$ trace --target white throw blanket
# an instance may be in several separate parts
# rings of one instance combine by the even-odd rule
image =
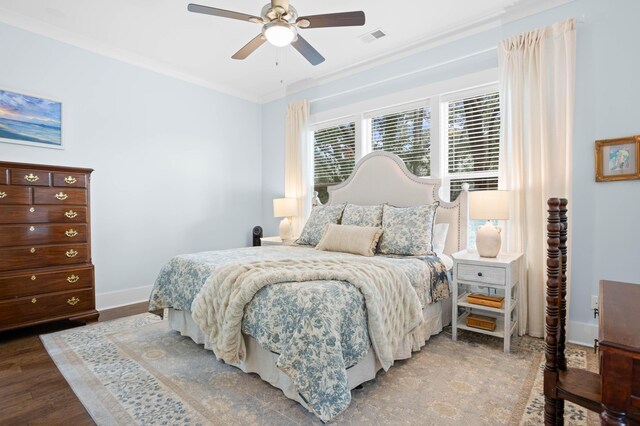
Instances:
[[[241,330],[241,325],[245,307],[262,287],[280,282],[304,282],[318,280],[333,280],[346,281],[357,287],[363,295],[366,303],[369,336],[373,347],[382,367],[386,370],[393,364],[393,354],[397,345],[406,335],[423,321],[421,302],[409,280],[399,268],[386,262],[375,259],[348,259],[335,257],[326,259],[263,261],[233,264],[219,268],[210,276],[194,300],[191,309],[194,321],[210,337],[216,357],[234,365],[245,359],[246,350]]]

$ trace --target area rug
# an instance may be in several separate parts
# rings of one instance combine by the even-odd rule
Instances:
[[[188,338],[168,329],[168,323],[151,314],[144,314],[41,336],[46,349],[82,403],[98,425],[234,425],[285,425],[322,424],[319,420],[297,403],[286,398],[281,391],[262,381],[257,375],[244,373],[215,359],[212,353]],[[363,384],[361,389],[353,390],[351,406],[335,419],[331,424],[509,425],[542,425],[542,370],[544,362],[542,340],[524,337],[513,340],[511,354],[502,353],[502,340],[464,332],[456,343],[446,330],[431,339],[423,349],[408,360],[398,362],[387,372],[380,372],[375,380]],[[568,406],[567,425],[597,425],[597,420],[578,407]],[[568,353],[569,363],[574,366],[590,368],[587,350],[570,346]]]

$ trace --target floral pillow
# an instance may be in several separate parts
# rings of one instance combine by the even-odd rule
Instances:
[[[429,205],[401,208],[388,205],[383,205],[383,229],[384,231],[379,244],[379,253],[384,254],[409,255],[434,255],[432,244],[432,237],[437,208],[440,203],[436,202]]]
[[[339,204],[341,205],[325,206],[317,206],[313,208],[309,218],[306,223],[302,232],[296,243],[314,246],[318,244],[322,237],[325,225],[330,224],[338,224],[340,220],[346,204]]]
[[[381,205],[363,206],[351,204],[347,204],[344,211],[341,221],[342,225],[350,225],[372,227],[382,227],[383,206]]]

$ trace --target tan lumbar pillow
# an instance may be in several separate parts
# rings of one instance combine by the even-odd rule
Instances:
[[[318,250],[342,252],[362,255],[365,256],[373,256],[379,239],[383,232],[382,228],[374,227],[367,227],[348,225],[326,224],[323,235],[316,247]]]

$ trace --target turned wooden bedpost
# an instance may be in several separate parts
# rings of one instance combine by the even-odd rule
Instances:
[[[559,314],[560,320],[559,324],[558,343],[557,356],[558,354],[558,361],[557,365],[559,370],[566,371],[567,367],[565,355],[566,327],[566,305],[567,283],[567,262],[568,258],[567,253],[568,228],[567,211],[568,200],[561,197],[559,206],[561,230],[560,231],[560,243],[559,248],[561,256],[561,269]]]
[[[557,399],[556,386],[558,375],[558,350],[559,302],[561,274],[560,232],[562,227],[560,220],[560,199],[551,197],[548,201],[547,244],[548,244],[547,255],[546,309],[546,321],[545,356],[546,360],[544,374],[544,384],[545,404],[544,409],[545,425],[552,426],[557,424],[562,425],[563,411],[562,402]]]

